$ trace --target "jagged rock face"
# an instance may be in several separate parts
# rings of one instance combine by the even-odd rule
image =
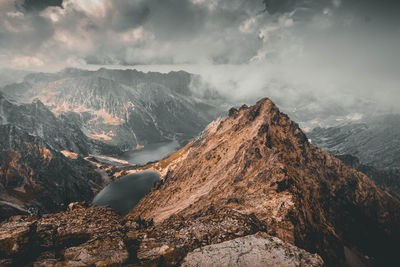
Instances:
[[[181,266],[183,267],[196,266],[220,266],[233,267],[246,266],[263,267],[285,266],[289,267],[304,266],[323,266],[323,261],[320,256],[311,254],[292,245],[286,244],[277,238],[269,236],[264,233],[260,233],[224,242],[219,244],[206,246],[195,250],[186,256]]]
[[[141,145],[175,139],[184,142],[194,137],[212,120],[221,113],[219,107],[202,97],[194,96],[189,89],[192,75],[185,72],[172,72],[167,74],[155,73],[144,73],[136,71],[111,70],[101,69],[97,71],[88,71],[70,69],[54,74],[44,74],[38,73],[28,75],[23,83],[5,86],[2,90],[20,101],[31,101],[36,98],[40,99],[57,116],[63,115],[77,124],[87,136],[93,139],[117,146],[123,149],[131,149]]]
[[[400,168],[400,115],[396,114],[388,114],[364,119],[359,122],[346,124],[341,126],[325,128],[316,128],[307,134],[313,144],[333,154],[339,155],[350,154],[360,159],[361,163],[378,168]]]
[[[389,264],[395,254],[395,248],[400,239],[400,200],[380,189],[365,175],[347,167],[338,159],[310,144],[307,138],[295,123],[284,114],[268,99],[264,99],[251,107],[244,106],[239,110],[231,110],[230,115],[226,120],[214,123],[198,138],[166,159],[147,167],[165,172],[164,181],[138,204],[130,214],[134,217],[153,218],[157,223],[162,222],[174,214],[189,218],[194,213],[202,214],[204,208],[212,205],[217,209],[234,209],[246,214],[253,213],[266,224],[268,233],[300,247],[312,253],[318,252],[328,265],[336,266],[346,264],[345,245],[354,254],[368,255],[373,258],[377,264]]]
[[[33,207],[41,213],[53,212],[65,209],[66,205],[71,202],[91,199],[101,188],[103,181],[98,173],[96,173],[93,166],[88,162],[80,157],[74,159],[68,158],[59,152],[55,150],[40,137],[31,135],[19,128],[13,125],[0,125],[0,220],[3,220],[11,215],[18,214],[26,214],[29,208]]]
[[[218,244],[222,242],[231,240],[236,244],[244,244],[244,248],[255,251],[260,251],[260,255],[271,262],[301,263],[305,266],[322,266],[323,262],[319,256],[311,254],[265,234],[265,225],[253,215],[248,215],[230,210],[220,211],[210,208],[201,216],[194,215],[188,220],[178,216],[172,216],[161,224],[155,225],[150,221],[145,221],[141,219],[132,220],[118,216],[113,210],[103,207],[89,207],[82,203],[74,203],[67,212],[45,215],[40,218],[32,216],[16,216],[0,225],[0,265],[5,266],[20,266],[24,265],[43,266],[161,266],[180,266],[187,255],[184,266],[195,266],[188,260],[193,259],[193,253],[198,253],[197,248],[205,246]],[[256,266],[251,262],[242,262],[248,264],[240,266]],[[207,261],[202,261],[200,266],[207,266]],[[221,252],[227,252],[226,246],[222,243],[225,248]],[[252,235],[244,239],[240,237]],[[243,259],[247,257],[238,256]]]

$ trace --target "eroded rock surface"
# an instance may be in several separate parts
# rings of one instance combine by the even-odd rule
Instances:
[[[0,257],[11,266],[19,266],[27,264],[32,264],[35,266],[47,266],[58,263],[74,266],[86,266],[90,265],[105,266],[112,264],[120,264],[128,259],[128,252],[124,244],[122,226],[120,223],[120,216],[114,211],[108,208],[96,207],[84,207],[79,204],[75,204],[72,210],[54,214],[48,214],[44,215],[40,218],[32,216],[16,216],[3,223],[0,228]]]
[[[196,214],[189,218],[184,218],[177,215],[172,217],[160,224],[154,225],[152,221],[146,221],[139,218],[133,219],[122,217],[109,208],[88,206],[81,203],[74,203],[67,212],[45,215],[40,218],[32,216],[17,216],[12,218],[0,225],[0,260],[1,266],[21,266],[25,265],[42,266],[115,266],[125,265],[136,266],[179,266],[187,254],[201,247],[219,243],[258,233],[257,237],[265,238],[266,225],[254,215],[248,215],[232,210],[218,210],[210,206],[200,214]],[[299,262],[299,258],[304,256],[305,262],[315,259],[317,264],[320,260],[319,256],[311,256],[307,253],[281,241],[274,239],[270,246],[270,250],[276,250],[273,254],[280,255],[282,249],[287,252],[288,261]]]
[[[183,267],[198,266],[219,266],[239,267],[241,266],[266,267],[283,266],[281,267],[314,266],[323,266],[323,261],[320,256],[311,254],[294,246],[287,244],[275,237],[272,237],[264,233],[258,233],[256,234],[239,238],[213,245],[206,246],[195,250],[186,256],[182,264]]]
[[[230,115],[227,119],[211,124],[201,136],[168,158],[147,167],[164,173],[163,182],[137,205],[131,213],[133,217],[153,218],[157,224],[176,214],[187,218],[196,213],[202,213],[203,208],[212,205],[220,209],[234,209],[246,214],[253,214],[267,225],[267,232],[272,235],[313,253],[317,251],[328,265],[336,266],[344,264],[347,260],[344,251],[344,245],[359,248],[362,259],[366,256],[387,265],[393,262],[397,245],[400,241],[400,202],[398,198],[379,188],[365,175],[348,167],[335,157],[313,146],[298,126],[284,114],[267,98],[250,107],[244,106],[237,110],[231,110]]]

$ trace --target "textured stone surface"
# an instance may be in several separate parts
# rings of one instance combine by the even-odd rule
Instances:
[[[106,266],[114,264],[121,264],[127,260],[129,255],[123,240],[124,233],[120,221],[120,216],[113,211],[107,208],[95,207],[85,207],[76,203],[73,209],[69,211],[61,213],[44,215],[40,218],[33,216],[20,216],[14,217],[0,225],[0,259],[8,260],[9,264],[3,264],[6,266],[23,266],[29,264],[36,266],[46,266],[54,264],[73,266],[87,266],[89,265]]]
[[[132,212],[132,217],[140,216],[147,219],[153,218],[156,223],[161,222],[175,213],[187,218],[196,213],[202,213],[203,208],[212,205],[219,209],[227,208],[237,210],[245,214],[253,213],[262,221],[266,223],[268,233],[311,252],[318,252],[324,259],[326,263],[331,265],[344,264],[346,257],[344,253],[344,243],[357,247],[367,256],[386,262],[395,254],[395,248],[400,240],[400,202],[398,198],[379,188],[366,176],[348,167],[335,157],[313,146],[297,125],[284,114],[268,99],[264,99],[251,107],[243,106],[237,111],[231,111],[231,116],[224,120],[211,124],[200,137],[166,159],[147,167],[164,173],[163,182],[140,202]]]
[[[315,254],[311,254],[292,245],[287,244],[275,237],[271,237],[264,233],[258,233],[256,234],[238,238],[228,241],[213,245],[202,247],[191,252],[186,256],[181,266],[183,267],[198,266],[214,266],[239,267],[243,266],[254,267],[274,267],[274,266],[289,267],[305,266],[312,267],[323,266],[323,261],[321,257]]]

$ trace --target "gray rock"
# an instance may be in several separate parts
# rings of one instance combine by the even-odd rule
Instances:
[[[232,267],[237,266],[251,266],[253,267],[260,266],[323,266],[324,262],[318,254],[312,254],[295,246],[285,243],[276,237],[272,237],[264,233],[259,233],[243,237],[213,245],[206,246],[195,250],[187,255],[181,266],[228,266]]]

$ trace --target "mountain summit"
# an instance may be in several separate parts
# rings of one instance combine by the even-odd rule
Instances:
[[[232,108],[226,120],[213,122],[199,137],[166,159],[148,167],[161,171],[165,174],[162,183],[139,203],[131,213],[131,217],[153,218],[157,224],[177,214],[186,218],[207,216],[210,206],[216,212],[228,209],[237,211],[244,214],[254,214],[257,218],[266,223],[268,233],[290,243],[322,256],[327,264],[335,266],[357,262],[389,263],[395,252],[399,240],[400,212],[400,200],[380,189],[365,175],[344,165],[340,160],[312,145],[296,123],[280,111],[271,100],[264,98],[251,107],[244,105],[239,110]]]

